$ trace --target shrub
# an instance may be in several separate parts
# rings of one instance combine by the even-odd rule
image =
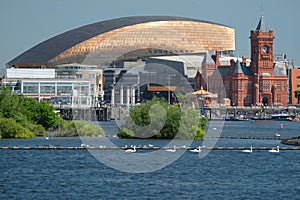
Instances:
[[[35,136],[33,132],[27,128],[22,126],[21,124],[16,122],[14,119],[10,118],[0,118],[0,127],[1,137],[4,138],[31,138]]]
[[[130,114],[130,118],[126,119],[125,125],[119,129],[118,137],[123,138],[146,138],[145,136],[151,136],[147,138],[172,139],[175,137],[178,139],[203,139],[205,135],[204,129],[206,128],[207,120],[206,118],[200,116],[200,113],[191,107],[184,109],[176,105],[169,105],[166,101],[155,98],[150,101],[134,108],[133,109]],[[167,119],[163,120],[163,108],[166,114],[166,118]],[[155,112],[149,115],[149,111],[153,109]],[[161,129],[156,128],[161,126]],[[150,124],[151,122],[151,126],[147,126]]]

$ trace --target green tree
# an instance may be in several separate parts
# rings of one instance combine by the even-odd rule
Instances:
[[[10,88],[6,88],[2,86],[1,85],[0,94],[0,117],[8,118],[12,118],[16,120],[18,122],[23,122],[27,120],[26,115],[23,114],[22,109],[20,106],[20,102],[17,94],[11,92]]]
[[[60,117],[54,111],[54,107],[46,102],[42,101],[43,102],[38,102],[35,100],[30,98],[22,97],[21,100],[23,113],[25,113],[28,119],[29,120],[41,125],[47,130],[58,125],[60,121]]]
[[[170,105],[164,100],[160,100],[154,97],[152,100],[144,104],[138,106],[133,109],[130,114],[130,118],[126,119],[126,122],[124,126],[120,128],[118,136],[122,138],[144,138],[148,135],[151,138],[156,138],[171,139],[175,137],[179,139],[203,139],[205,135],[204,129],[206,128],[207,119],[200,116],[200,115],[195,109],[190,107],[186,109],[183,109],[176,105]],[[163,113],[163,109],[166,115],[165,121],[162,116],[165,116]],[[155,112],[152,112],[152,117],[150,110],[154,108]],[[148,129],[144,127],[151,124]],[[155,127],[163,127],[159,130]],[[142,130],[145,133],[141,133]]]

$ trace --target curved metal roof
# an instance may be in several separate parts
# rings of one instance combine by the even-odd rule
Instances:
[[[6,64],[12,66],[12,65],[41,64],[47,64],[47,62],[56,56],[68,49],[84,41],[96,36],[113,30],[132,25],[150,22],[161,21],[179,21],[177,20],[186,21],[192,21],[206,23],[214,24],[226,27],[229,27],[224,25],[207,21],[188,18],[181,17],[167,16],[135,16],[131,17],[126,17],[108,20],[95,23],[87,25],[68,31],[56,36],[49,39],[37,45],[26,51]]]

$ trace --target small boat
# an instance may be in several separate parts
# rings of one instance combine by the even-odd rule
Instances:
[[[288,120],[288,118],[292,118],[296,117],[294,115],[290,115],[289,113],[282,111],[283,112],[273,114],[271,115],[271,119],[274,120]]]
[[[288,117],[287,120],[293,122],[299,122],[300,120],[299,118],[296,118]]]

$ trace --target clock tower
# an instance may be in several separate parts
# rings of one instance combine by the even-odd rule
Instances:
[[[262,15],[257,26],[256,30],[252,30],[250,34],[251,46],[251,62],[252,74],[255,75],[259,75],[259,76],[263,73],[267,73],[271,76],[275,75],[274,74],[274,59],[273,50],[274,34],[273,30],[268,30],[263,17]]]

